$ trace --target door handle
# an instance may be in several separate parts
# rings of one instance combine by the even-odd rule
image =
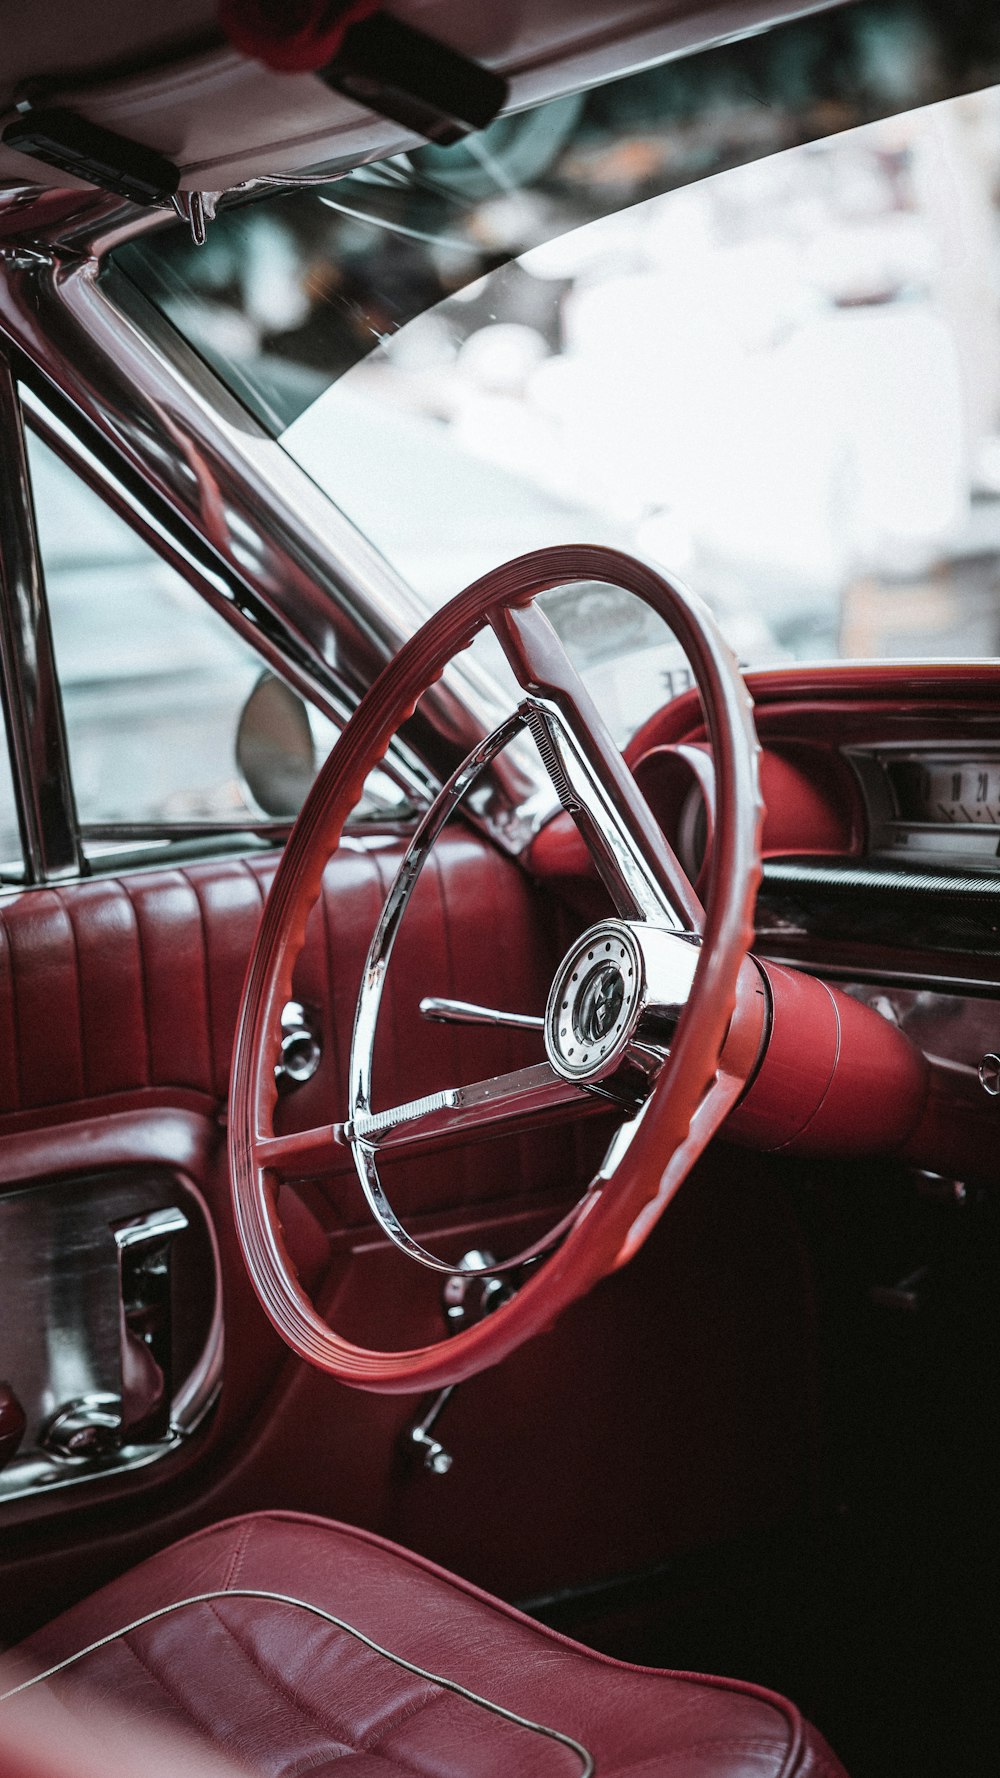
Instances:
[[[169,1206],[111,1225],[117,1253],[121,1380],[121,1417],[118,1441],[121,1445],[152,1442],[168,1435],[173,1391],[173,1339],[171,1289],[173,1240],[188,1228],[188,1219],[178,1208]]]

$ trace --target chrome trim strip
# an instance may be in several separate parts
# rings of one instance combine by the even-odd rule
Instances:
[[[291,828],[291,821],[255,817],[248,812],[246,819],[194,820],[190,821],[85,823],[79,830],[82,843],[95,842],[103,846],[116,843],[125,847],[137,843],[195,840],[202,838],[258,837],[280,845],[286,841]]]
[[[9,365],[0,360],[0,665],[4,694],[4,710],[23,846],[26,881],[31,884],[78,875],[83,866],[76,831],[76,813],[69,770],[67,742],[36,534],[21,412],[15,380]]]
[[[753,952],[764,961],[796,970],[808,969],[809,973],[824,980],[904,987],[936,993],[958,993],[1000,1001],[1000,980],[949,974],[935,975],[926,970],[908,970],[887,966],[825,961],[802,955],[789,955],[771,947],[757,945]]]

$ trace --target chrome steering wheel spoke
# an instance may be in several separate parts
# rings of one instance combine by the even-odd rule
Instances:
[[[590,1111],[616,1109],[634,1120],[652,1093],[695,976],[703,910],[549,621],[533,604],[497,610],[490,619],[526,695],[519,709],[468,756],[422,817],[390,890],[369,949],[357,1006],[351,1052],[349,1113],[331,1135],[350,1148],[369,1208],[386,1235],[413,1259],[438,1272],[452,1273],[455,1263],[430,1253],[404,1229],[385,1194],[378,1163],[401,1151],[429,1150]],[[385,977],[404,915],[432,846],[447,820],[496,756],[526,727],[532,734],[562,806],[574,817],[620,917],[595,926],[572,947],[554,978],[542,1027],[547,1061],[491,1079],[442,1089],[382,1110],[372,1108],[374,1043]],[[493,1270],[514,1270],[557,1244],[583,1211],[586,1196],[538,1242]]]
[[[334,1129],[335,1139],[349,1144],[364,1142],[375,1152],[388,1155],[401,1148],[439,1148],[450,1139],[477,1134],[498,1134],[501,1128],[519,1126],[562,1108],[574,1114],[585,1108],[590,1096],[585,1088],[568,1081],[546,1061],[504,1074],[458,1087],[448,1088],[376,1113],[360,1113]]]
[[[700,933],[705,919],[702,906],[550,622],[536,605],[505,607],[491,614],[491,625],[526,696],[519,713],[532,735],[562,807],[574,820],[618,913],[625,919],[645,921],[680,932]]]
[[[434,1256],[410,1235],[396,1216],[380,1178],[379,1161],[402,1151],[434,1150],[467,1140],[615,1107],[632,1114],[652,1084],[652,1068],[640,1091],[620,1092],[611,1081],[576,1079],[551,1059],[492,1079],[443,1089],[380,1111],[372,1106],[374,1047],[383,988],[394,945],[421,871],[443,826],[484,770],[525,726],[526,716],[519,710],[481,743],[460,766],[421,819],[391,887],[368,952],[356,1010],[349,1070],[349,1115],[342,1124],[312,1135],[350,1147],[364,1195],[378,1224],[396,1246],[428,1268],[451,1275],[455,1261]],[[547,1251],[564,1236],[581,1212],[587,1194],[562,1220],[528,1248],[490,1270],[513,1271]],[[297,1145],[285,1137],[261,1144],[263,1158],[277,1170],[294,1161]]]

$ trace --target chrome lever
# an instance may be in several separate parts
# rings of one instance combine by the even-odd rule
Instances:
[[[484,1250],[472,1249],[461,1258],[457,1271],[449,1277],[442,1294],[442,1305],[448,1331],[452,1334],[492,1313],[512,1296],[516,1290],[509,1279],[490,1273],[488,1268],[496,1263],[492,1255]],[[418,1422],[409,1430],[410,1447],[421,1454],[424,1467],[433,1474],[442,1476],[448,1473],[453,1463],[453,1456],[432,1434],[437,1421],[458,1385],[449,1385],[436,1394]]]
[[[433,1426],[453,1393],[456,1385],[451,1385],[438,1393],[421,1419],[411,1430],[409,1435],[411,1446],[422,1454],[423,1466],[437,1476],[447,1474],[453,1464],[453,1456],[431,1434]]]
[[[419,1010],[422,1017],[434,1022],[440,1022],[536,1030],[544,1030],[544,1017],[500,1010],[445,997],[431,997],[420,999]]]

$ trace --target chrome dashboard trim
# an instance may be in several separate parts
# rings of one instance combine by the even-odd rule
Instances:
[[[881,890],[904,894],[939,894],[1000,898],[1000,876],[941,874],[925,871],[905,871],[876,866],[802,863],[792,861],[768,860],[763,867],[763,884],[797,885],[838,889]]]
[[[840,984],[855,983],[876,987],[896,987],[1000,1001],[1000,981],[947,973],[935,975],[926,969],[908,970],[888,966],[818,961],[782,950],[766,942],[766,933],[765,942],[754,946],[755,952],[762,960],[795,970],[806,969],[818,978]]]

